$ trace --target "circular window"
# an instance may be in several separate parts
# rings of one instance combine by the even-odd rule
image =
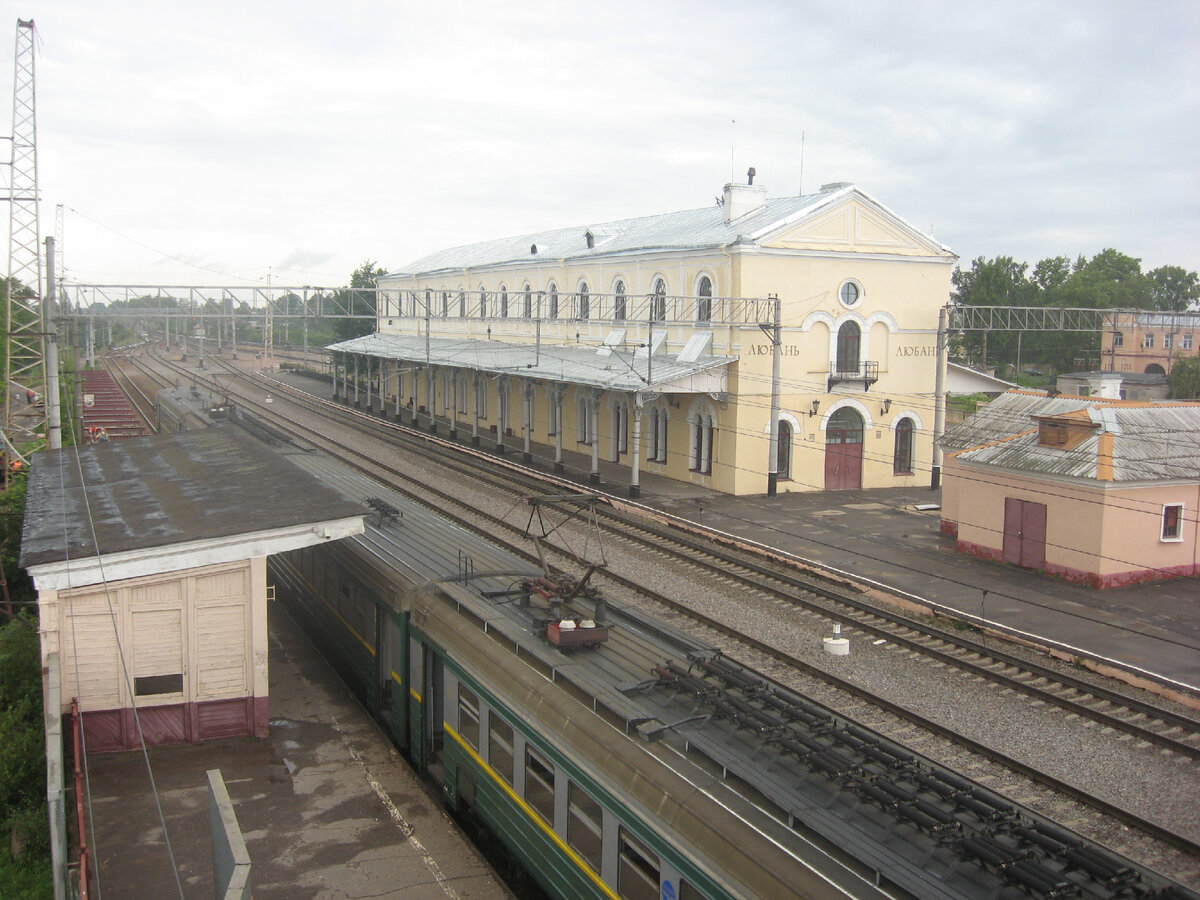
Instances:
[[[847,280],[841,286],[839,290],[839,298],[842,305],[848,308],[852,308],[858,305],[862,297],[862,287],[857,281],[851,280]]]

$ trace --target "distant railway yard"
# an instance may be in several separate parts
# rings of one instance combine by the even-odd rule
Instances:
[[[315,448],[534,564],[578,572],[581,558],[597,563],[589,582],[618,604],[655,615],[720,650],[724,657],[763,674],[783,690],[802,696],[1044,818],[1195,890],[1200,888],[1200,697],[1146,692],[947,619],[921,615],[844,576],[798,566],[780,554],[709,537],[700,527],[519,464],[519,453],[501,456],[442,433],[432,435],[331,399],[330,382],[311,379],[311,392],[250,360],[208,356],[203,367],[173,355],[142,349],[104,361],[151,426],[158,427],[154,396],[162,386],[208,390],[259,435]],[[567,495],[573,512],[548,531],[539,513]],[[854,651],[846,657],[828,655],[822,648],[837,626]]]

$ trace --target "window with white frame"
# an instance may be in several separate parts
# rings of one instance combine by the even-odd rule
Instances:
[[[1182,335],[1182,341],[1181,345],[1183,350],[1189,351],[1193,349],[1193,336],[1191,333]]]
[[[499,305],[498,316],[501,318],[507,318],[509,313],[507,285],[501,284],[499,287]]]
[[[1122,332],[1114,332],[1113,339],[1113,347],[1123,347],[1124,343],[1124,336]]]
[[[1147,333],[1143,338],[1143,348],[1147,349],[1151,349],[1155,347],[1154,333]]]
[[[627,312],[627,305],[625,284],[623,280],[618,280],[614,286],[614,309],[613,316],[614,320],[619,321],[625,320]]]
[[[1183,522],[1184,504],[1165,504],[1162,509],[1161,530],[1161,540],[1165,542],[1178,542],[1183,540]]]
[[[487,318],[487,308],[488,296],[484,286],[482,283],[479,287],[479,318]]]
[[[586,320],[590,318],[590,298],[589,287],[586,281],[580,283],[577,293],[577,319],[582,320]]]
[[[1173,341],[1174,335],[1169,333],[1164,335],[1163,348],[1168,350],[1173,348]]]
[[[548,306],[547,317],[553,319],[558,317],[558,302],[559,298],[556,284],[551,282],[548,289]]]
[[[712,317],[712,280],[707,276],[701,276],[697,288],[697,300],[696,321],[703,323],[710,322]]]
[[[522,316],[527,319],[531,318],[533,314],[532,307],[532,293],[530,283],[525,283],[522,290]]]
[[[665,321],[666,317],[666,282],[661,278],[657,278],[654,283],[653,292],[651,303],[651,320],[657,322]]]

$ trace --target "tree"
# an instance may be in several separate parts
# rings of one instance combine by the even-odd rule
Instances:
[[[386,274],[386,270],[377,266],[373,260],[365,260],[352,274],[349,288],[345,288],[335,292],[334,299],[355,315],[376,316],[375,290],[377,278]],[[334,328],[335,334],[339,340],[345,340],[371,333],[375,330],[375,322],[370,320],[354,319],[337,319]]]
[[[1175,360],[1168,378],[1170,397],[1174,399],[1200,399],[1200,357],[1188,357]]]
[[[953,299],[959,304],[973,306],[1028,306],[1035,289],[1026,276],[1027,264],[1016,262],[1012,257],[1002,256],[987,261],[980,257],[974,260],[969,271],[958,268],[952,273]],[[1016,332],[967,332],[962,336],[958,350],[968,362],[983,366],[1000,361],[1015,362],[1018,343]]]
[[[1155,309],[1174,312],[1184,312],[1200,300],[1200,279],[1195,271],[1189,272],[1178,266],[1165,265],[1146,273],[1152,282],[1151,292]]]

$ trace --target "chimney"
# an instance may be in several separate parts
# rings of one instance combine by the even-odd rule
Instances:
[[[753,181],[757,171],[752,167],[747,171],[748,184],[744,185],[730,183],[725,185],[722,203],[724,214],[724,220],[726,224],[765,207],[766,201],[766,188],[762,186],[754,186]]]

